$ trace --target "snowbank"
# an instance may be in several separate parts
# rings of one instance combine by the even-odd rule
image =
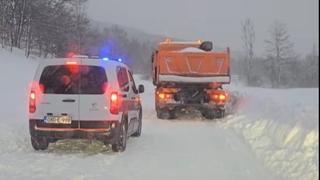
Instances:
[[[315,180],[319,178],[319,131],[318,127],[319,123],[319,114],[318,89],[289,89],[275,90],[269,89],[236,87],[246,96],[245,106],[229,121],[221,125],[226,128],[232,129],[237,133],[242,136],[259,158],[263,161],[265,165],[277,174],[286,179],[309,180]]]
[[[14,49],[14,52],[12,53],[7,50],[0,48],[0,93],[1,91],[0,119],[1,123],[0,124],[0,154],[9,153],[16,150],[20,151],[20,150],[25,148],[29,145],[22,142],[29,142],[29,137],[27,115],[27,111],[28,87],[29,83],[34,75],[35,70],[38,63],[34,58],[25,58],[24,51]],[[0,172],[2,167],[0,162]]]

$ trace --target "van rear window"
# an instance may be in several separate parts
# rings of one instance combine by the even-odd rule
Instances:
[[[57,65],[53,66],[49,66],[45,67],[41,75],[39,84],[43,85],[45,94],[103,94],[107,83],[107,79],[105,71],[102,67],[97,66],[77,65]]]

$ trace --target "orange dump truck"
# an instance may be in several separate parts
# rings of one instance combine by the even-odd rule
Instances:
[[[198,109],[204,117],[210,119],[224,117],[225,108],[226,104],[229,100],[229,93],[222,88],[223,84],[230,83],[230,52],[228,48],[222,52],[218,52],[212,51],[212,43],[208,41],[203,42],[199,41],[193,42],[174,42],[167,40],[160,43],[155,51],[152,55],[153,83],[156,87],[155,92],[155,105],[157,113],[157,117],[161,119],[175,119],[178,111],[191,109]]]

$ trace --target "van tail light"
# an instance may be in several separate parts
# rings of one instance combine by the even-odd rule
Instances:
[[[120,103],[120,99],[118,93],[116,92],[112,92],[110,98],[110,112],[113,114],[118,114],[119,112]]]
[[[29,113],[34,113],[36,110],[36,93],[33,91],[31,91],[29,95]]]

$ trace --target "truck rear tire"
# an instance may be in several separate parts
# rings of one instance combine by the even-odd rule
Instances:
[[[225,111],[223,110],[217,110],[216,113],[216,118],[219,119],[224,118],[225,114]]]
[[[223,118],[224,116],[224,110],[218,109],[219,110],[208,109],[204,109],[206,110],[201,110],[201,112],[202,116],[206,118],[206,119],[210,119],[211,120],[216,118],[217,119]]]
[[[176,118],[176,114],[175,109],[171,110],[167,109],[159,109],[155,110],[157,111],[157,118],[162,119],[174,119]]]
[[[212,120],[212,118],[213,120],[215,116],[214,111],[210,110],[202,110],[201,113],[204,118]]]

